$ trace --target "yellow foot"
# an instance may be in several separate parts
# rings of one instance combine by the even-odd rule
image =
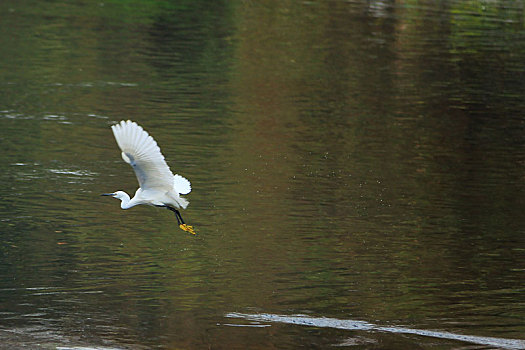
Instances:
[[[194,227],[186,224],[182,224],[178,226],[183,230],[192,234],[195,235],[196,233],[193,228]]]

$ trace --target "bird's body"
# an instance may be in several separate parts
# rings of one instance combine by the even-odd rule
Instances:
[[[154,139],[140,126],[134,122],[127,120],[112,126],[112,130],[118,145],[122,151],[121,155],[124,161],[132,166],[134,170],[140,185],[133,198],[123,191],[105,194],[121,200],[121,209],[128,209],[134,206],[144,204],[167,208],[175,212],[180,227],[184,230],[194,234],[193,228],[185,224],[178,209],[186,209],[189,202],[180,195],[188,194],[191,190],[191,184],[187,179],[177,174],[172,173]]]

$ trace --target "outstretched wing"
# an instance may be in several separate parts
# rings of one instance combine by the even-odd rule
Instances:
[[[141,188],[144,190],[149,189],[156,189],[170,191],[174,186],[174,177],[161,152],[155,140],[140,126],[134,122],[128,120],[112,126],[112,130],[118,145],[122,151],[122,159],[132,166],[134,170]]]

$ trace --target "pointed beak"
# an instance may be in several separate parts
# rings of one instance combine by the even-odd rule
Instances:
[[[115,194],[113,193],[103,193],[105,194],[101,194],[101,196],[112,196]]]

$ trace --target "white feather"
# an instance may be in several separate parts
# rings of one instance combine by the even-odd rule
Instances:
[[[166,162],[155,140],[140,126],[136,123],[128,120],[112,126],[112,130],[117,143],[121,150],[123,160],[133,167],[139,183],[142,190],[152,190],[170,192],[174,190],[179,194],[188,194],[191,190],[191,185],[189,181],[183,177],[179,175],[174,176]]]
[[[183,195],[187,194],[191,192],[191,185],[190,181],[183,177],[177,174],[175,175],[174,176],[174,188],[179,194],[183,194]]]
[[[122,151],[122,159],[132,166],[135,172],[141,188],[143,189],[164,188],[168,188],[168,183],[172,182],[173,175],[168,166],[155,141],[137,123],[129,121],[123,121],[119,124],[112,126],[113,133],[118,144]]]
[[[122,151],[121,155],[124,161],[133,167],[140,186],[132,199],[124,190],[103,194],[121,200],[121,209],[128,209],[140,204],[144,204],[165,207],[174,212],[180,228],[185,231],[195,234],[193,227],[185,224],[180,213],[177,209],[181,208],[186,209],[189,203],[187,199],[180,196],[182,194],[188,194],[191,190],[191,184],[187,179],[179,175],[173,175],[154,139],[140,126],[134,122],[127,120],[119,123],[111,127],[117,143]]]

